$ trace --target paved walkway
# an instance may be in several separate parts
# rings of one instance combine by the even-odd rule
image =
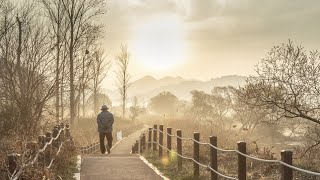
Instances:
[[[80,172],[81,176],[81,180],[160,180],[164,179],[157,174],[146,164],[140,159],[138,155],[130,155],[131,148],[134,143],[140,136],[140,132],[135,133],[124,139],[119,143],[111,150],[111,154],[107,155],[95,154],[82,156],[81,170]]]

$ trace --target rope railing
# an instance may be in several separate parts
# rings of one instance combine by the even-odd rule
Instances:
[[[65,127],[63,123],[62,123],[56,126],[55,126],[51,136],[51,132],[47,132],[45,137],[44,135],[38,137],[38,142],[33,141],[28,143],[27,146],[28,149],[22,153],[22,164],[18,165],[18,159],[21,155],[16,153],[12,153],[12,154],[8,156],[8,176],[10,180],[16,180],[20,178],[26,168],[34,165],[38,165],[39,161],[43,161],[42,164],[44,168],[50,169],[52,166],[54,160],[59,154],[64,143],[70,141],[71,137],[70,132],[69,125],[68,123]],[[51,149],[57,149],[55,156],[51,160]],[[46,161],[49,164],[46,167]],[[53,147],[48,147],[51,146]]]
[[[83,154],[90,154],[98,152],[100,149],[100,142],[98,141],[96,141],[86,146],[82,146],[78,147],[78,150]],[[119,131],[115,131],[114,132],[113,136],[117,136],[116,135],[117,132],[122,132],[124,136],[126,136],[130,134],[130,131],[132,131],[136,129],[141,126],[143,125],[141,124],[136,124],[138,125],[133,125],[123,129]]]
[[[200,166],[205,167],[212,172],[211,177],[213,179],[217,179],[217,176],[223,177],[229,179],[237,179],[241,180],[246,179],[246,158],[257,161],[269,163],[277,163],[281,165],[281,176],[283,180],[293,180],[293,174],[292,170],[300,171],[307,174],[316,176],[320,176],[320,173],[307,170],[297,167],[292,165],[292,151],[281,151],[281,160],[265,159],[260,158],[252,156],[246,154],[246,142],[238,142],[238,150],[234,149],[224,149],[217,147],[216,137],[210,136],[210,143],[206,142],[200,142],[200,133],[193,133],[198,135],[193,138],[182,138],[181,131],[182,130],[178,130],[176,135],[171,134],[172,128],[167,128],[167,132],[163,132],[163,125],[160,125],[158,130],[157,125],[154,125],[154,127],[148,129],[147,133],[149,133],[149,138],[147,143],[145,141],[145,134],[141,135],[140,141],[136,141],[136,144],[132,148],[132,152],[142,152],[146,148],[147,144],[150,150],[152,143],[153,145],[153,150],[157,150],[156,144],[159,148],[159,156],[162,157],[162,148],[169,152],[173,152],[171,148],[171,137],[177,137],[177,146],[178,152],[177,154],[180,158],[193,161],[195,170],[195,175],[199,175],[197,170]],[[231,177],[218,172],[217,167],[217,151],[225,152],[238,153],[238,166],[240,166],[238,172],[238,178]],[[208,145],[211,149],[211,160],[215,160],[215,167],[208,165],[202,164],[198,161],[195,158],[199,159],[199,145]],[[182,156],[182,140],[192,140],[194,143],[194,150],[196,147],[195,153],[193,158]],[[170,146],[170,148],[166,147],[163,143],[163,134],[167,135],[167,146]],[[182,166],[182,162],[178,160],[178,167]],[[159,131],[159,140],[157,140],[157,135]],[[153,131],[153,141],[151,139]],[[211,139],[213,140],[211,143]]]
[[[246,157],[247,158],[258,161],[270,163],[278,163],[301,172],[307,173],[311,175],[320,176],[320,173],[315,172],[299,168],[292,165],[291,165],[279,160],[271,160],[254,157],[247,154],[241,152],[237,150],[232,150],[222,149],[212,145],[212,144],[206,142],[202,142],[198,141],[193,138],[181,138],[175,135],[171,135],[166,132],[166,134],[172,137],[176,137],[183,140],[192,140],[197,143],[203,145],[208,145],[214,148],[219,151],[224,152],[235,152],[241,155]],[[159,132],[164,133],[163,131],[158,130]],[[155,130],[154,128],[151,129]]]
[[[201,164],[201,163],[192,158],[188,157],[178,154],[176,154],[180,157],[186,160],[190,160],[196,163],[200,166],[205,167],[203,168],[207,168],[219,175],[221,177],[223,177],[227,179],[238,180],[238,179],[233,177],[227,176],[211,168],[210,165]],[[152,143],[157,143],[160,147],[164,148],[170,152],[172,153],[174,151],[167,148],[168,147],[159,144],[158,142],[152,141]]]

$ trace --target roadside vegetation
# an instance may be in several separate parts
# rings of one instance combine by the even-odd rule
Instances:
[[[183,130],[183,137],[193,137],[193,132],[200,132],[201,142],[208,142],[211,135],[218,136],[218,147],[225,149],[236,149],[237,141],[246,141],[248,154],[265,159],[280,159],[280,151],[284,149],[293,150],[293,164],[304,169],[320,172],[320,155],[319,151],[320,145],[319,112],[319,87],[318,83],[320,79],[320,57],[317,51],[306,52],[301,46],[296,46],[290,41],[279,46],[275,46],[260,62],[256,67],[256,75],[248,77],[246,86],[240,87],[214,87],[210,93],[195,90],[191,92],[192,102],[180,101],[173,95],[165,96],[171,92],[162,93],[150,99],[149,110],[154,113],[147,118],[150,126],[162,124],[166,127],[174,128],[173,134],[178,129]],[[279,164],[269,164],[248,160],[248,179],[279,179]],[[219,165],[219,171],[227,175],[237,177],[237,156],[231,153],[218,153]],[[167,174],[174,179],[174,174],[179,174],[175,165],[175,159],[171,162],[159,160],[156,154],[148,152],[144,155]],[[200,145],[201,163],[209,164],[209,148]],[[188,157],[193,157],[193,142],[183,142],[183,154]],[[316,179],[317,177],[294,171],[295,179]],[[200,179],[208,179],[208,171],[203,169]],[[192,162],[186,162],[185,166],[192,172]],[[172,141],[173,147],[176,141]],[[181,173],[188,177],[187,173]]]

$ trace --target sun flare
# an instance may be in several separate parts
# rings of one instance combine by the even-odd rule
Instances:
[[[144,67],[153,70],[161,71],[170,69],[180,64],[183,60],[185,56],[186,51],[184,39],[184,30],[182,21],[178,17],[173,15],[172,16],[166,15],[168,16],[155,17],[151,18],[147,21],[137,26],[133,39],[132,54],[138,63]]]

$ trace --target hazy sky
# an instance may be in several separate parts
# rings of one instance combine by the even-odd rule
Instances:
[[[316,0],[179,0],[109,0],[108,7],[109,11],[104,18],[106,32],[104,41],[109,60],[114,60],[115,55],[119,52],[120,43],[127,43],[132,54],[130,70],[134,80],[148,74],[160,77],[167,75],[206,80],[215,77],[232,74],[247,75],[254,73],[253,67],[274,45],[278,45],[291,39],[297,44],[304,46],[308,50],[320,49],[320,1]],[[112,82],[112,71],[110,75],[108,82]]]

